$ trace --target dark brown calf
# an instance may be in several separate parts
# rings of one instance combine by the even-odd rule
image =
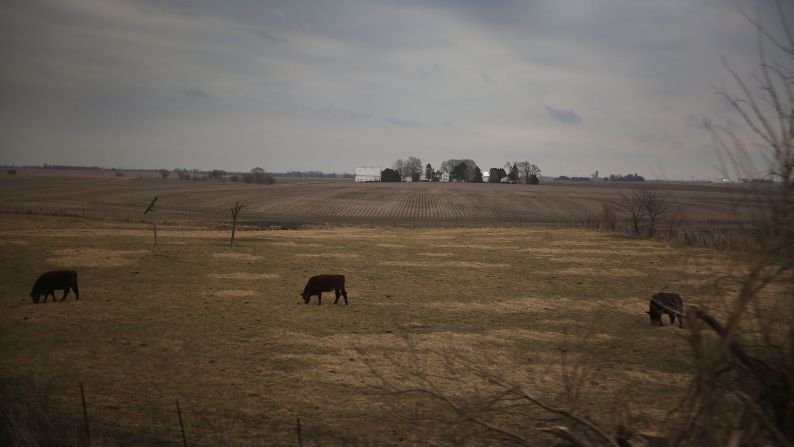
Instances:
[[[44,273],[37,279],[30,293],[30,295],[34,303],[38,303],[42,294],[44,297],[44,303],[51,294],[55,302],[55,290],[64,290],[64,294],[60,301],[65,300],[69,293],[70,289],[74,290],[77,300],[79,300],[79,291],[76,271],[66,270],[59,270]]]
[[[679,327],[682,327],[683,315],[683,299],[677,293],[665,292],[659,292],[652,295],[650,302],[650,308],[648,312],[652,324],[663,326],[662,317],[665,313],[669,315],[671,325],[675,323],[676,316],[678,315]]]
[[[344,296],[345,304],[349,304],[346,290],[345,289],[345,277],[342,275],[323,274],[310,277],[303,291],[300,295],[303,297],[305,304],[309,303],[311,296],[317,295],[318,299],[318,305],[321,305],[321,296],[322,292],[335,291],[336,298],[333,304],[337,304],[340,296]]]

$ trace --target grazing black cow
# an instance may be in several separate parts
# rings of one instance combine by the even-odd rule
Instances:
[[[64,294],[61,301],[65,300],[71,289],[74,290],[77,300],[79,300],[79,293],[77,273],[71,270],[59,270],[43,273],[36,281],[30,294],[34,303],[38,303],[42,294],[44,297],[44,303],[51,294],[55,302],[55,290],[64,290]]]
[[[308,304],[311,296],[318,295],[318,305],[321,305],[321,296],[322,292],[328,292],[334,289],[336,297],[334,304],[337,304],[340,296],[344,296],[345,304],[349,304],[347,293],[345,289],[345,277],[342,275],[323,274],[310,277],[303,291],[300,295],[303,297],[305,304]]]
[[[671,325],[675,323],[676,316],[678,315],[679,327],[682,327],[683,315],[683,300],[679,294],[668,292],[659,292],[652,295],[650,302],[650,310],[647,312],[650,316],[651,324],[657,324],[663,327],[662,318],[663,314],[668,313]]]

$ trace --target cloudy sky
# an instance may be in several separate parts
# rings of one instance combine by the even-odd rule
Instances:
[[[581,0],[560,1],[476,0],[272,1],[234,0],[3,0],[0,11],[0,164],[74,164],[132,168],[184,168],[246,170],[259,165],[269,171],[308,170],[351,172],[358,166],[390,166],[395,159],[414,155],[436,167],[449,158],[472,158],[485,170],[513,159],[537,163],[546,175],[580,175],[636,172],[652,178],[680,179],[717,177],[717,160],[708,127],[714,122],[742,131],[739,120],[712,90],[729,79],[720,58],[749,78],[757,61],[756,33],[739,12],[739,7],[775,26],[774,3],[764,0]]]

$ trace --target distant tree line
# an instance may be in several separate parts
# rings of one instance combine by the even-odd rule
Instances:
[[[633,174],[621,175],[611,174],[610,176],[602,178],[589,177],[577,176],[570,177],[566,176],[559,176],[555,178],[555,180],[564,181],[603,181],[626,182],[644,182],[645,178],[635,173]]]

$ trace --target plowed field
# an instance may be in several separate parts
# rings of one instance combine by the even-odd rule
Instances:
[[[97,175],[44,175],[35,171],[23,172],[18,176],[0,176],[0,211],[42,214],[69,214],[103,218],[140,220],[143,211],[154,196],[159,196],[156,219],[163,220],[229,221],[230,209],[236,200],[245,205],[239,217],[244,223],[265,225],[338,224],[358,224],[414,226],[518,226],[527,224],[568,223],[583,220],[600,212],[602,202],[630,193],[636,187],[661,189],[671,197],[679,219],[697,222],[731,222],[741,217],[734,205],[755,203],[757,191],[742,185],[724,185],[669,183],[624,184],[604,183],[577,184],[552,182],[538,186],[497,184],[439,183],[355,183],[351,180],[307,180],[279,179],[275,185],[267,186],[215,181],[184,181],[129,175],[123,178]]]

